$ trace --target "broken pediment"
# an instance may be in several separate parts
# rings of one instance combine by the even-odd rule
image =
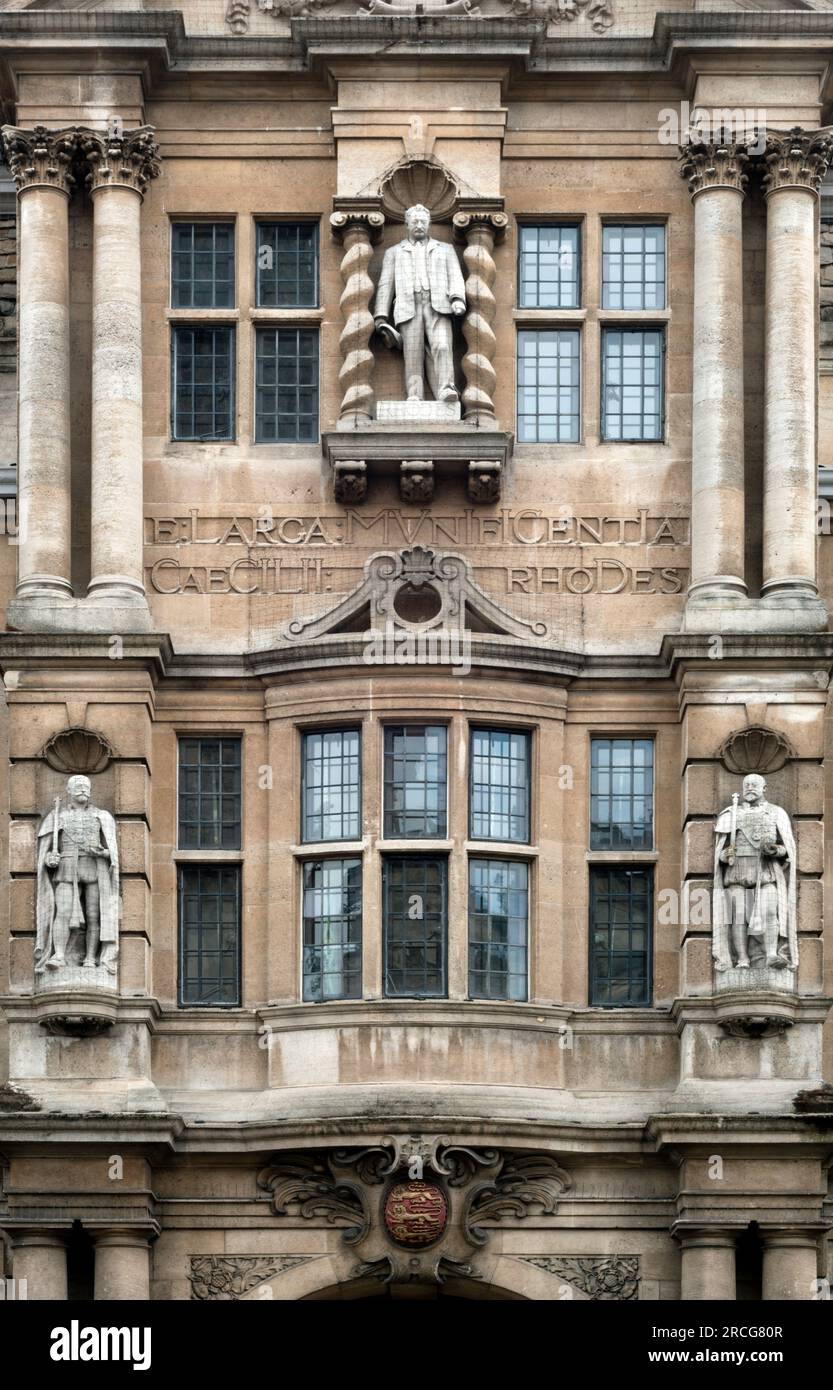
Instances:
[[[323,614],[293,619],[287,625],[282,635],[286,641],[300,642],[357,632],[373,638],[404,639],[408,633],[490,635],[541,644],[549,640],[548,625],[542,621],[516,617],[488,595],[474,580],[470,562],[454,552],[436,551],[419,545],[399,551],[376,552],[365,562],[363,578],[357,587]]]

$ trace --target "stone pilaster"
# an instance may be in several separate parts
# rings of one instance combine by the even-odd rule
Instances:
[[[817,280],[816,221],[819,190],[833,150],[830,134],[796,129],[785,135],[771,135],[764,156],[767,209],[765,344],[763,599],[785,609],[806,608],[816,615],[816,626],[823,629],[826,619],[816,583],[816,425],[817,355],[816,288]]]
[[[143,463],[140,216],[142,199],[150,180],[160,173],[156,142],[149,126],[108,136],[89,131],[82,132],[82,146],[89,168],[88,182],[93,202],[92,450],[91,578],[87,598],[106,610],[111,630],[138,630],[151,625],[143,585],[142,555]]]
[[[495,245],[505,234],[508,218],[504,212],[492,209],[465,208],[456,213],[453,219],[456,237],[464,243],[463,259],[467,270],[466,288],[467,308],[463,329],[467,350],[462,362],[466,383],[462,398],[465,421],[478,427],[496,428],[494,398],[496,375],[493,365],[496,347],[496,339],[493,327],[496,311],[496,302],[492,289],[496,276],[496,267],[493,255]]]
[[[344,247],[340,271],[344,286],[340,301],[344,325],[340,337],[342,364],[339,374],[342,396],[338,428],[359,428],[372,421],[374,397],[372,382],[374,359],[369,343],[374,327],[374,319],[369,307],[375,289],[368,271],[374,242],[379,239],[384,225],[384,214],[376,208],[337,209],[330,218],[332,234]]]
[[[729,141],[691,144],[680,153],[680,174],[686,179],[694,204],[695,232],[693,314],[692,497],[691,578],[688,601],[722,604],[747,592],[744,577],[744,421],[742,211],[748,157],[744,146]]]
[[[27,628],[35,610],[47,614],[72,599],[70,557],[70,410],[68,201],[74,185],[78,139],[76,130],[51,131],[40,125],[27,131],[7,126],[2,131],[2,150],[17,185],[19,204],[19,432],[18,465],[19,548],[17,593],[8,610],[9,624]]]

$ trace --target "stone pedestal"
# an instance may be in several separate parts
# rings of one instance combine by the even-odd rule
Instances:
[[[701,1229],[688,1231],[681,1234],[682,1259],[681,1264],[681,1301],[719,1300],[734,1301],[736,1297],[735,1266],[735,1235],[730,1231]]]
[[[18,1286],[26,1281],[26,1296],[28,1301],[66,1301],[68,1294],[66,1245],[61,1233],[36,1228],[29,1230],[16,1230],[13,1235],[13,1278]]]

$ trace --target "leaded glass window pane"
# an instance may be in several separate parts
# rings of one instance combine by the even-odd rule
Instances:
[[[525,863],[494,859],[471,859],[469,866],[469,993],[472,998],[507,1000],[525,1000],[527,995],[528,867]]]
[[[235,303],[234,269],[235,261],[234,237],[235,233],[234,223],[174,222],[171,231],[171,303],[173,308],[233,308]]]
[[[231,440],[234,434],[234,384],[235,342],[233,326],[176,325],[172,332],[172,435],[175,440]]]
[[[302,777],[302,838],[305,842],[357,839],[361,836],[361,799],[360,734],[358,730],[324,730],[307,733],[303,736]]]
[[[318,303],[318,225],[313,223],[264,223],[257,224],[257,303],[259,307],[315,307]]]
[[[652,872],[651,868],[595,865],[590,870],[590,925],[591,947],[590,974],[590,1001],[592,1005],[613,1006],[634,1006],[651,1004]]]
[[[579,306],[579,227],[566,225],[541,225],[519,227],[518,303],[520,308],[574,308]]]
[[[603,233],[603,271],[602,308],[631,310],[664,309],[666,304],[665,225],[621,225],[605,225]]]
[[[602,390],[602,415],[603,439],[611,441],[661,441],[663,433],[663,336],[662,330],[634,330],[604,329],[603,335]]]
[[[594,738],[591,743],[591,815],[590,848],[594,850],[650,850],[653,846],[653,743],[651,739],[627,738]]]
[[[183,849],[233,850],[241,848],[241,742],[239,738],[206,738],[182,737],[179,741],[179,776],[178,789],[179,847]]]
[[[356,999],[361,997],[362,901],[362,864],[359,858],[313,860],[303,865],[303,998],[314,1003],[337,999]]]
[[[240,870],[239,866],[189,866],[179,867],[179,1002],[183,1005],[240,1005]]]
[[[470,749],[470,833],[472,838],[528,842],[530,834],[530,780],[529,763],[530,741],[528,733],[489,729],[472,729]]]
[[[318,439],[319,419],[319,344],[317,328],[259,328],[256,334],[255,438],[258,443],[314,442]]]
[[[445,838],[447,831],[446,794],[447,778],[447,733],[444,726],[407,725],[386,727],[384,761],[384,833],[386,838]]]
[[[580,337],[578,330],[568,329],[525,330],[518,331],[517,390],[517,429],[519,441],[532,443],[553,442],[578,442],[580,435]]]
[[[384,858],[383,865],[383,933],[385,996],[434,997],[446,995],[447,915],[447,863],[445,859],[416,857]]]

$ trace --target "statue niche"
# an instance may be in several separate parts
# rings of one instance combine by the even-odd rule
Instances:
[[[90,778],[75,775],[68,779],[64,804],[59,796],[38,830],[37,885],[37,924],[35,950],[35,969],[41,988],[99,983],[114,989],[119,943],[119,863],[114,816],[92,804]]]
[[[796,903],[796,845],[788,812],[768,802],[764,777],[752,773],[744,778],[741,795],[734,793],[731,805],[716,818],[713,881],[713,953],[717,989],[793,989],[798,962]]]

